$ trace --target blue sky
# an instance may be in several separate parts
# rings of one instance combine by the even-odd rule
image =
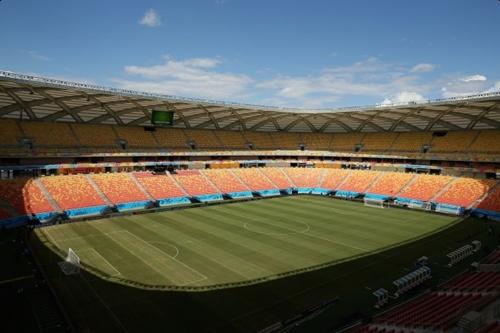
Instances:
[[[496,0],[368,0],[364,1],[232,0],[127,1],[109,0],[1,0],[0,5],[0,69],[121,88],[184,96],[259,104],[313,108],[335,107],[440,98],[500,90],[500,1]]]

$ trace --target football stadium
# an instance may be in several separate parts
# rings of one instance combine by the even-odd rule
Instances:
[[[109,86],[6,70],[0,72],[0,256],[2,263],[0,286],[4,307],[0,331],[11,332],[320,332],[385,333],[433,332],[500,332],[500,91],[490,91],[362,106],[324,108],[268,106],[252,103],[240,103]]]

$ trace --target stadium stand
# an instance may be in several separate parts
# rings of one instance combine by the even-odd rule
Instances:
[[[105,205],[105,203],[91,185],[84,175],[69,175],[65,176],[54,176],[42,177],[41,181],[50,194],[61,208],[64,210],[94,206]]]
[[[302,139],[302,143],[305,145],[308,150],[328,150],[330,146],[330,144],[333,138],[333,134],[315,133],[302,133],[301,135]]]
[[[392,151],[405,152],[419,152],[422,150],[422,146],[426,144],[430,144],[432,140],[432,132],[409,132],[407,133],[400,133],[397,139],[394,143],[391,149]]]
[[[178,183],[182,186],[189,195],[193,196],[197,196],[209,194],[215,194],[221,192],[213,186],[199,171],[195,170],[179,170],[173,176]]]
[[[245,139],[240,131],[218,131],[216,134],[222,143],[224,147],[231,149],[248,149],[246,139]]]
[[[432,152],[464,152],[470,145],[474,139],[478,136],[479,132],[477,131],[451,131],[442,136],[434,136],[431,142]]]
[[[137,147],[152,148],[158,148],[158,145],[156,141],[151,132],[146,131],[140,127],[115,126],[113,128],[116,132],[119,138],[127,141],[128,145],[133,148]]]
[[[285,168],[283,169],[288,176],[294,183],[298,188],[314,188],[319,187],[320,182],[322,177],[325,170],[323,169],[319,169],[313,168],[309,169],[297,168]]]
[[[463,207],[468,207],[484,196],[497,182],[494,180],[483,180],[467,178],[459,178],[454,181],[449,188],[434,199],[436,202],[455,205]]]
[[[128,173],[107,173],[103,174],[95,174],[91,176],[94,181],[106,197],[114,204],[130,203],[131,202],[147,201],[148,197],[139,189]]]
[[[340,169],[327,169],[322,182],[320,185],[321,188],[332,190],[336,190],[337,188],[342,182],[345,178],[349,176],[350,172],[350,170]]]
[[[224,148],[223,145],[213,131],[207,130],[197,130],[185,129],[184,131],[187,137],[192,141],[196,143],[197,148],[214,149],[220,148]]]
[[[283,168],[276,168],[272,167],[274,168],[266,168],[262,169],[262,173],[272,182],[280,189],[287,189],[293,187],[294,187],[294,185],[291,181],[285,174],[282,169]]]
[[[167,175],[156,175],[149,172],[135,172],[134,175],[136,178],[145,189],[154,199],[159,200],[168,198],[181,197],[185,196],[185,194],[180,187],[176,184],[172,178]]]
[[[172,150],[187,150],[188,148],[187,143],[188,139],[184,133],[182,129],[171,128],[167,129],[161,128],[157,128],[153,134],[157,140],[160,146],[168,148]]]
[[[36,122],[24,121],[19,123],[26,137],[34,139],[35,146],[53,146],[76,147],[77,143],[76,138],[67,123],[41,122]]]
[[[70,125],[77,137],[79,142],[82,146],[93,147],[116,147],[117,141],[117,137],[111,126],[103,125],[72,124]]]
[[[219,169],[217,170],[204,170],[203,172],[216,187],[223,193],[228,193],[248,191],[248,187],[241,182],[232,172],[230,169]]]
[[[482,328],[475,332],[478,333],[500,333],[500,323],[497,321],[493,321],[486,325]]]
[[[19,145],[19,139],[23,136],[15,120],[6,119],[4,120],[0,120],[0,145]]]
[[[262,173],[260,169],[254,168],[244,168],[242,169],[234,169],[233,172],[253,191],[258,191],[272,189],[276,189],[277,187]]]
[[[380,174],[379,172],[368,171],[364,170],[352,170],[349,176],[346,181],[341,184],[338,189],[339,190],[352,192],[363,193],[370,185]]]
[[[498,290],[500,287],[500,273],[496,272],[468,272],[463,274],[459,277],[453,281],[444,286],[443,288],[445,291],[458,292],[488,292]]]
[[[12,217],[10,213],[6,210],[0,207],[0,220],[6,219]]]
[[[334,134],[333,139],[329,148],[334,151],[348,151],[352,152],[357,144],[360,144],[364,135],[365,134],[359,133],[348,133],[344,134]]]
[[[276,148],[281,149],[289,149],[294,150],[298,149],[301,142],[300,134],[298,133],[297,133],[274,132],[270,133],[273,141],[274,141]]]
[[[405,188],[397,195],[400,197],[415,199],[415,200],[428,201],[430,200],[454,178],[447,176],[425,175],[418,175],[416,180],[406,188]]]
[[[269,133],[267,132],[261,132],[246,131],[242,132],[247,141],[248,142],[253,144],[253,148],[256,149],[263,149],[270,148],[274,150],[275,146],[271,137]]]
[[[500,153],[500,145],[498,144],[500,141],[500,130],[483,130],[469,147],[468,150],[472,152],[495,153]]]
[[[53,211],[54,209],[35,182],[32,179],[22,178],[16,179],[0,180],[0,199],[9,203],[16,211],[18,215],[38,214]]]
[[[500,189],[498,185],[497,186],[497,187],[488,194],[485,199],[481,201],[477,207],[477,208],[492,211],[500,211]]]
[[[363,141],[361,142],[363,145],[362,152],[383,152],[391,148],[392,145],[398,136],[398,133],[368,133],[363,137]]]
[[[416,176],[415,174],[392,172],[384,172],[381,177],[377,179],[374,183],[368,190],[369,193],[387,195],[392,197],[399,193],[404,186],[412,179]]]

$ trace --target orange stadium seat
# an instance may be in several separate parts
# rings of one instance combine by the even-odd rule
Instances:
[[[94,206],[105,205],[105,203],[89,182],[87,178],[83,175],[68,175],[66,176],[50,176],[41,178],[41,181],[50,194],[61,208],[64,210]]]
[[[500,130],[483,130],[475,140],[470,146],[468,150],[473,152],[492,153],[500,153],[500,144],[499,146],[500,138]]]
[[[258,191],[278,188],[262,173],[260,169],[256,168],[244,168],[242,169],[237,169],[233,170],[236,175],[253,191]]]
[[[311,150],[328,150],[330,146],[330,144],[333,138],[333,134],[319,133],[302,133],[301,135],[302,139],[302,143],[306,146],[306,149]]]
[[[500,212],[500,187],[497,186],[491,193],[489,193],[487,197],[483,200],[481,202],[477,207],[478,208],[486,210],[495,211]]]
[[[198,148],[211,148],[209,149],[223,148],[223,144],[219,140],[214,131],[206,130],[197,130],[185,129],[184,131],[187,137],[195,142]]]
[[[0,120],[0,145],[17,145],[19,144],[18,140],[23,136],[20,130],[16,121],[12,120],[4,119],[6,120]]]
[[[320,182],[325,171],[325,169],[319,168],[284,168],[283,170],[286,172],[290,179],[294,182],[297,187],[311,188],[319,186]]]
[[[338,190],[348,191],[361,193],[365,192],[372,182],[379,176],[379,172],[374,171],[360,170],[352,170],[349,176],[345,182],[339,186]]]
[[[295,150],[299,149],[299,145],[302,141],[299,133],[283,132],[271,132],[270,134],[275,145],[277,149],[282,149]]]
[[[108,173],[104,174],[95,174],[91,176],[99,188],[110,201],[114,204],[118,204],[139,201],[145,201],[149,199],[137,186],[128,173]]]
[[[186,195],[170,176],[166,175],[155,175],[151,173],[147,172],[138,172],[133,174],[139,182],[154,199],[159,200],[169,198],[182,197]]]
[[[119,138],[127,141],[129,147],[140,147],[157,148],[158,146],[156,141],[151,132],[145,131],[143,127],[139,127],[113,126]]]
[[[497,182],[494,180],[483,180],[467,178],[459,178],[454,181],[449,188],[438,196],[435,201],[439,203],[450,204],[465,207],[471,205],[484,196]]]
[[[414,177],[416,176],[415,174],[395,172],[384,172],[380,178],[375,181],[375,182],[368,190],[369,193],[386,195],[393,196],[400,192],[403,187]]]
[[[223,193],[227,193],[248,191],[247,186],[242,183],[232,172],[230,169],[218,169],[216,170],[204,170],[203,172],[214,185]]]
[[[285,174],[283,171],[283,168],[278,168],[271,167],[267,168],[262,168],[261,170],[264,175],[273,183],[280,189],[286,189],[290,188],[294,186],[291,181]]]
[[[382,152],[390,149],[392,145],[396,139],[399,133],[367,133],[364,137],[362,142],[363,146],[362,150],[363,152],[367,151],[371,151]]]
[[[331,168],[327,169],[322,183],[320,187],[325,189],[334,190],[338,187],[345,178],[349,176],[350,170],[344,169],[329,169]]]
[[[217,133],[216,134],[226,148],[233,149],[248,149],[247,142],[247,141],[244,137],[240,131],[226,131],[220,130],[222,131],[217,131]]]
[[[16,210],[19,215],[34,214],[49,212],[54,211],[54,209],[51,205],[38,186],[32,179],[18,178],[19,179],[0,180],[0,199],[10,203],[12,207]]]
[[[77,147],[77,142],[75,136],[67,123],[41,122],[28,122],[24,121],[20,123],[26,137],[35,139],[35,146],[46,145],[54,146]]]
[[[334,134],[333,139],[330,146],[330,150],[337,151],[354,151],[355,145],[361,143],[364,134],[360,133],[340,133],[338,134]]]
[[[398,196],[408,198],[424,201],[428,201],[431,199],[453,179],[453,177],[446,176],[430,175],[418,175],[416,180],[406,188],[401,191]]]
[[[172,175],[175,179],[185,190],[189,195],[194,196],[198,196],[208,194],[215,194],[220,193],[199,171],[195,170],[191,170],[183,171],[179,170],[176,174]]]
[[[189,149],[187,145],[188,138],[187,138],[182,129],[176,128],[157,128],[153,134],[156,138],[161,147],[166,147],[175,150],[187,150]]]
[[[422,146],[426,144],[430,144],[433,138],[431,132],[403,132],[399,134],[397,139],[390,150],[397,151],[419,152],[422,150]]]
[[[118,137],[116,135],[111,126],[105,125],[79,124],[70,124],[79,141],[82,146],[91,147],[116,147]]]

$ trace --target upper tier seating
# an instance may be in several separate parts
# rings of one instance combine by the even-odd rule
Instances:
[[[271,136],[276,147],[276,148],[281,149],[295,150],[299,149],[299,144],[301,143],[301,139],[299,134],[297,133],[277,132],[273,132],[272,131]]]
[[[14,120],[10,120],[6,119],[0,121],[0,145],[17,145],[19,144],[18,140],[23,136],[17,124]]]
[[[247,187],[232,173],[230,169],[218,169],[216,170],[204,170],[203,172],[216,187],[223,193],[228,193],[248,191],[248,187]]]
[[[472,141],[479,133],[476,131],[450,131],[444,136],[434,136],[434,137],[431,143],[432,147],[432,152],[459,152],[464,151],[468,148]]]
[[[199,171],[193,170],[188,170],[184,171],[180,170],[173,176],[177,182],[181,185],[188,194],[192,196],[198,196],[208,194],[215,194],[220,193]]]
[[[361,193],[365,192],[372,182],[379,176],[379,172],[370,171],[362,170],[352,170],[350,174],[348,179],[340,186],[339,186],[338,190],[348,191]]]
[[[444,286],[444,290],[458,292],[463,292],[467,291],[474,292],[486,292],[500,289],[500,273],[496,272],[468,272],[463,274],[457,278],[453,281]]]
[[[186,195],[170,176],[166,175],[155,175],[151,173],[147,172],[138,172],[133,174],[139,182],[144,188],[155,200],[159,200],[169,198],[182,197]]]
[[[500,187],[498,186],[493,190],[491,191],[485,199],[481,201],[481,203],[476,207],[478,208],[486,210],[496,211],[500,211]]]
[[[104,194],[113,204],[117,204],[140,201],[145,201],[149,199],[137,186],[128,173],[108,173],[104,174],[96,174],[92,175],[92,178]]]
[[[246,139],[245,139],[240,131],[219,131],[216,133],[220,140],[226,148],[231,149],[248,149]]]
[[[330,150],[337,151],[344,151],[353,152],[356,145],[361,143],[364,134],[360,133],[348,133],[344,134],[334,134],[333,140],[330,146]]]
[[[214,133],[214,131],[206,130],[195,130],[186,129],[184,132],[188,138],[196,143],[197,148],[208,148],[212,149],[219,148],[223,148],[223,145],[218,138]]]
[[[496,180],[482,180],[466,178],[459,178],[454,181],[449,188],[439,195],[435,200],[436,202],[455,205],[465,207],[467,207],[482,197],[496,184]]]
[[[494,153],[500,153],[500,144],[499,146],[500,138],[500,130],[483,130],[476,139],[470,146],[468,150],[473,152]]]
[[[16,210],[19,215],[35,214],[54,211],[54,209],[50,204],[36,183],[31,179],[18,178],[16,179],[0,180],[0,200],[3,200],[9,203]]]
[[[183,129],[171,128],[157,128],[153,135],[156,137],[157,141],[161,147],[166,147],[172,150],[189,150],[187,145],[188,139],[184,133]]]
[[[393,145],[391,150],[395,151],[420,152],[424,144],[430,144],[432,140],[432,132],[407,132],[403,133],[400,133]]]
[[[404,186],[416,175],[414,174],[394,172],[384,172],[380,178],[376,180],[372,186],[368,190],[369,193],[379,194],[383,195],[387,195],[392,197],[399,193]]]
[[[348,177],[350,170],[342,169],[327,169],[323,179],[322,184],[320,184],[320,187],[325,189],[334,190],[339,186],[346,177]]]
[[[286,172],[290,179],[294,182],[297,187],[301,188],[309,188],[318,187],[320,183],[322,177],[325,170],[323,169],[319,169],[313,168],[309,169],[299,168],[284,168],[283,170]]]
[[[105,203],[89,182],[87,178],[83,175],[69,175],[67,176],[50,176],[41,178],[41,181],[50,194],[61,208],[64,210],[94,206],[105,205]]]
[[[363,145],[362,152],[368,152],[372,151],[378,152],[382,152],[389,149],[392,145],[399,133],[367,133],[364,137],[362,143]]]
[[[274,149],[275,147],[270,135],[268,132],[262,132],[244,131],[243,134],[244,136],[247,140],[247,142],[252,143],[254,147],[254,149],[264,149],[269,148]]]
[[[111,126],[104,125],[76,124],[70,124],[79,141],[81,146],[94,147],[99,147],[108,146],[115,147],[118,139],[116,135]]]
[[[453,179],[453,177],[446,176],[426,175],[419,175],[417,179],[411,184],[406,188],[401,191],[397,196],[408,198],[425,201],[429,201],[431,199]]]
[[[135,127],[115,126],[114,128],[119,138],[126,140],[129,146],[133,148],[136,147],[155,148],[159,147],[154,138],[152,132],[146,131],[141,127]]]
[[[28,122],[24,121],[20,123],[26,137],[33,138],[35,141],[35,146],[46,145],[56,146],[75,147],[77,146],[76,138],[73,134],[69,126],[69,124],[65,123],[43,122]]]
[[[233,171],[252,191],[256,191],[272,189],[276,189],[276,186],[268,180],[268,178],[257,168],[244,168],[242,169],[234,169]]]
[[[333,138],[333,134],[317,133],[302,133],[301,135],[302,139],[302,143],[305,145],[308,150],[328,150],[330,146],[330,144]]]
[[[295,186],[292,184],[290,179],[285,175],[282,168],[265,168],[261,169],[262,173],[280,189],[287,189]]]

